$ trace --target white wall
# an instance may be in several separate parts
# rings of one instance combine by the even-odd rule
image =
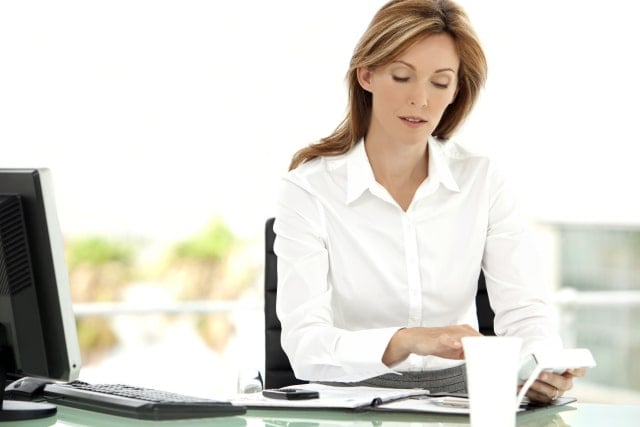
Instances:
[[[277,0],[236,2],[147,0],[77,1],[1,1],[0,7],[0,167],[47,166],[53,170],[62,227],[67,234],[100,233],[135,235],[164,241],[195,232],[215,214],[224,215],[238,233],[260,235],[264,218],[271,214],[274,185],[296,149],[332,131],[343,115],[345,100],[343,78],[353,46],[382,0],[316,1]],[[598,1],[463,0],[484,44],[490,61],[490,77],[480,104],[458,137],[465,145],[490,152],[507,172],[536,217],[547,220],[639,222],[640,210],[636,188],[640,175],[636,162],[640,141],[635,131],[640,89],[636,42],[639,37],[636,3],[623,0]]]

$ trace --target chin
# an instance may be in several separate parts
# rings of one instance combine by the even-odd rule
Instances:
[[[424,135],[416,136],[414,136],[410,138],[405,138],[399,139],[404,143],[402,144],[410,146],[419,145],[426,145],[428,141],[428,134]]]

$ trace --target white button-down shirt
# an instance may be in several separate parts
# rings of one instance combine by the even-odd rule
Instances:
[[[560,345],[536,267],[536,260],[524,221],[513,197],[487,157],[473,154],[451,141],[444,144],[430,137],[428,178],[420,185],[406,213],[375,179],[362,141],[345,155],[320,158],[304,163],[284,177],[278,203],[275,225],[275,251],[278,257],[277,312],[282,324],[282,345],[298,378],[307,380],[356,381],[391,372],[439,369],[463,363],[458,360],[413,355],[391,368],[384,365],[381,359],[391,337],[399,328],[420,326],[433,327],[468,323],[477,328],[475,297],[480,269],[484,271],[491,304],[496,314],[494,328],[498,335],[524,336],[523,355],[539,345]]]

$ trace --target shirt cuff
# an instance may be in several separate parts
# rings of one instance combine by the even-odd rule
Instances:
[[[382,357],[392,337],[401,327],[393,327],[391,328],[374,329],[358,331],[346,331],[342,333],[336,344],[335,356],[339,365],[342,366],[346,374],[346,378],[341,378],[341,381],[350,382],[358,381],[389,373],[398,373],[382,363]]]

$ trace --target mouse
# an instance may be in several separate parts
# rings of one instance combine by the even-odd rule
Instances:
[[[30,401],[42,397],[46,385],[49,384],[54,383],[54,381],[46,378],[24,377],[10,383],[5,389],[5,398],[9,400],[17,400]]]

